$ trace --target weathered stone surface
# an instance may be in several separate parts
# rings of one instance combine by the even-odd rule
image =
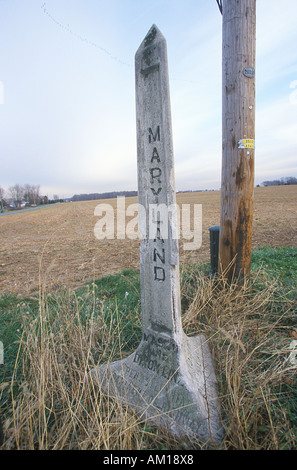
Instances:
[[[141,418],[146,419],[150,423],[166,429],[177,437],[188,436],[205,442],[218,443],[222,437],[216,388],[216,379],[207,342],[203,335],[190,338],[181,333],[173,339],[167,335],[153,331],[149,333],[147,329],[137,350],[124,360],[115,362],[97,369],[93,370],[93,378],[100,383],[103,389],[137,411]]]
[[[92,371],[93,378],[105,390],[136,410],[140,415],[151,423],[165,428],[178,437],[187,435],[198,440],[219,442],[222,436],[219,406],[216,389],[216,380],[214,368],[207,340],[203,335],[188,338],[182,330],[181,317],[178,245],[176,234],[177,216],[175,208],[175,191],[173,153],[166,41],[156,26],[152,27],[135,55],[138,162],[138,176],[139,202],[145,208],[146,220],[139,220],[142,237],[140,253],[141,295],[142,307],[143,335],[141,343],[133,354],[123,360],[106,365]]]

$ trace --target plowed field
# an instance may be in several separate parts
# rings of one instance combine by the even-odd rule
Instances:
[[[0,291],[15,293],[28,296],[36,293],[41,286],[49,292],[63,286],[74,288],[105,275],[119,272],[125,268],[139,268],[139,240],[120,239],[106,240],[98,240],[94,234],[94,227],[99,218],[94,215],[94,209],[99,204],[106,203],[112,205],[116,214],[117,201],[107,200],[66,203],[28,212],[0,216],[0,232],[1,236],[0,255]],[[297,186],[280,186],[255,189],[253,233],[253,247],[266,245],[271,246],[297,246]],[[202,262],[210,260],[209,239],[209,227],[220,224],[220,191],[188,193],[177,194],[178,204],[202,204],[202,247],[195,251],[183,251],[184,240],[180,240],[180,263],[189,261]],[[126,198],[126,207],[130,204],[137,202],[137,198]],[[134,217],[127,217],[126,221],[132,220]]]

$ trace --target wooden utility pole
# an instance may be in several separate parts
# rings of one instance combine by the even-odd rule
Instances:
[[[255,134],[255,54],[256,20],[256,0],[223,0],[222,4],[223,24],[223,31],[222,90],[223,94],[222,113],[222,166],[221,199],[220,239],[219,250],[219,271],[229,279],[236,278],[242,279],[249,274],[251,259],[252,226],[253,216],[254,174]]]

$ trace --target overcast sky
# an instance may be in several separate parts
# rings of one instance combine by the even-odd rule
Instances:
[[[176,190],[219,189],[221,173],[221,74],[222,18],[215,0],[41,0],[0,0],[0,186],[6,188],[16,183],[40,184],[42,195],[68,197],[76,193],[85,193],[137,189],[137,170],[135,101],[134,55],[152,24],[156,24],[167,40],[171,99],[176,182]],[[297,175],[297,0],[257,0],[256,116],[256,145],[255,184],[265,180]]]

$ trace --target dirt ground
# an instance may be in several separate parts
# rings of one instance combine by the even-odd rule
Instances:
[[[94,215],[95,206],[103,203],[112,204],[116,215],[116,200],[107,200],[66,203],[23,213],[16,213],[0,217],[0,292],[10,292],[25,296],[36,294],[41,286],[52,292],[62,286],[74,288],[105,275],[119,272],[126,268],[139,269],[139,240],[117,240],[98,240],[94,234],[95,223],[101,218]],[[255,189],[253,232],[253,248],[264,245],[275,246],[297,246],[297,186],[280,186]],[[180,240],[180,260],[182,264],[188,261],[201,262],[210,260],[209,235],[209,227],[220,224],[220,191],[188,193],[177,194],[178,204],[202,204],[202,248],[194,251],[183,251],[184,240]],[[137,198],[126,198],[126,206],[137,202]],[[127,217],[126,222],[132,221],[133,217]]]

